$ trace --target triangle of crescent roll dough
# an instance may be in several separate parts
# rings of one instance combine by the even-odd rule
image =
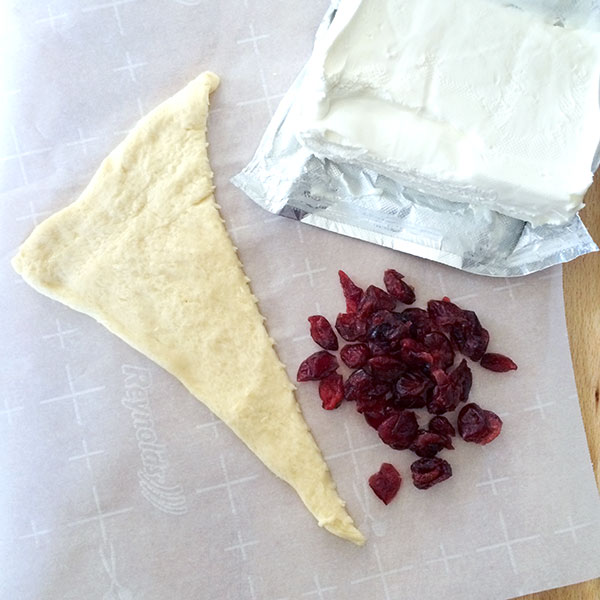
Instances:
[[[189,391],[230,427],[270,470],[291,485],[321,526],[341,537],[362,545],[364,539],[345,510],[325,462],[294,397],[294,389],[278,359],[233,246],[226,231],[213,196],[212,173],[207,157],[206,124],[210,94],[218,85],[219,77],[207,71],[143,118],[116,149],[104,161],[78,200],[40,224],[23,244],[12,264],[28,283],[42,293],[92,317],[178,378]]]

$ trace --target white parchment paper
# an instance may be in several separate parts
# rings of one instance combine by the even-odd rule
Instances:
[[[574,386],[564,319],[560,267],[513,281],[482,278],[265,213],[228,182],[248,162],[278,101],[308,57],[315,29],[328,5],[326,0],[300,4],[286,1],[122,0],[14,0],[4,22],[0,156],[2,362],[0,366],[0,597],[4,599],[302,599],[471,599],[506,598],[600,576],[600,508]],[[75,199],[100,162],[138,118],[206,68],[222,76],[222,87],[214,94],[208,134],[218,200],[280,354],[293,378],[299,362],[316,348],[307,335],[306,316],[318,312],[332,319],[343,306],[335,272],[343,267],[359,284],[380,283],[384,268],[396,267],[417,287],[418,303],[445,295],[476,311],[492,336],[491,349],[512,355],[520,371],[500,376],[475,366],[472,400],[499,413],[505,422],[502,436],[486,448],[457,441],[456,450],[443,452],[455,470],[452,479],[423,493],[410,484],[410,454],[387,449],[350,405],[328,414],[320,408],[316,385],[303,384],[297,396],[354,519],[369,538],[365,548],[356,548],[318,528],[293,491],[267,471],[245,446],[169,375],[87,317],[35,293],[10,268],[9,259],[37,222]],[[384,460],[395,464],[406,478],[396,500],[386,508],[369,490],[366,480]]]

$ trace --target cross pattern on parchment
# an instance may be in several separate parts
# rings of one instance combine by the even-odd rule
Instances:
[[[67,13],[58,14],[54,14],[51,6],[47,4],[47,9],[48,17],[42,18],[35,20],[35,23],[43,23],[41,24],[49,23],[52,30],[55,34],[57,32],[56,23],[67,17]]]
[[[83,390],[75,391],[74,383],[69,365],[66,363],[65,368],[69,393],[57,396],[40,401],[40,404],[48,404],[68,400],[72,401],[76,422],[80,425],[82,425],[81,417],[79,409],[78,400],[83,396],[100,391],[104,390],[106,386],[95,386]]]
[[[10,406],[8,400],[8,394],[3,392],[2,396],[4,409],[0,411],[0,415],[6,415],[8,423],[12,427],[14,423],[12,414],[24,410],[24,406]]]
[[[232,239],[236,247],[239,239],[238,232],[250,229],[256,225],[251,222],[238,222],[237,215],[229,215],[227,219],[226,226],[229,235]]]
[[[499,549],[504,549],[507,551],[509,559],[513,572],[517,574],[517,564],[514,556],[513,545],[535,540],[541,538],[540,534],[510,538],[503,514],[504,513],[498,512],[503,539],[504,540],[498,543],[482,546],[476,549],[476,552],[484,552]]]
[[[554,531],[554,535],[559,535],[567,533],[570,534],[574,543],[578,542],[576,531],[585,528],[591,525],[591,522],[586,522],[578,524],[575,524],[571,515],[569,514],[567,519],[568,523],[568,527],[562,528]]]
[[[79,140],[66,143],[66,146],[71,147],[78,147],[82,149],[83,153],[87,156],[88,151],[87,147],[89,143],[96,141],[101,138],[95,136],[91,136],[85,137],[81,128],[77,128]]]
[[[41,218],[45,217],[52,212],[47,210],[41,211],[36,210],[34,206],[33,201],[28,201],[29,211],[28,213],[17,217],[14,219],[17,221],[31,220],[32,224],[36,227],[42,219]]]
[[[425,562],[428,564],[432,564],[440,562],[444,564],[445,571],[447,574],[451,574],[450,563],[451,560],[455,560],[466,556],[462,554],[447,554],[444,545],[440,542],[439,547],[441,556],[438,558],[430,559]]]
[[[281,222],[281,221],[284,217],[278,216],[280,215],[276,215],[274,216],[270,216],[262,220],[263,223],[268,225],[269,224],[277,222]]]
[[[256,600],[256,593],[255,593],[253,581],[250,575],[247,576],[248,587],[250,595],[251,600]]]
[[[96,450],[90,452],[87,443],[85,439],[82,439],[83,454],[74,455],[68,458],[69,462],[84,459],[86,463],[87,468],[90,473],[93,474],[92,468],[91,466],[90,457],[99,455],[104,454],[105,450]]]
[[[539,393],[536,391],[535,393],[536,403],[528,407],[522,408],[523,412],[530,412],[538,409],[543,420],[545,420],[546,416],[544,409],[555,404],[554,401],[542,402]]]
[[[237,242],[237,232],[245,230],[251,228],[253,225],[250,223],[245,223],[240,225],[228,226],[227,229],[229,234],[232,239]],[[228,221],[230,225],[234,224],[232,218],[229,218]]]
[[[133,63],[130,54],[127,50],[126,52],[126,61],[125,65],[114,68],[113,69],[114,72],[128,71],[129,75],[132,82],[137,82],[136,69],[140,68],[148,64],[146,62],[139,62]]]
[[[304,225],[300,220],[296,220],[295,223],[296,229],[300,243],[304,245],[304,241],[303,229]],[[263,224],[269,224],[277,222],[281,222],[281,220],[285,218],[279,215],[263,219]]]
[[[40,543],[39,541],[42,536],[50,534],[54,530],[50,529],[38,529],[36,523],[32,520],[30,520],[30,524],[32,533],[26,534],[19,536],[19,539],[23,539],[34,538],[36,547],[39,547]]]
[[[309,333],[308,333],[306,334],[305,334],[292,338],[292,341],[296,343],[301,341],[311,339],[311,337]]]
[[[495,292],[496,291],[508,291],[508,295],[513,302],[515,298],[514,290],[526,284],[522,281],[517,281],[513,278],[509,278],[505,277],[504,280],[506,285],[493,288]]]
[[[301,221],[296,221],[296,227],[299,240],[301,244],[304,244],[303,228],[304,226]]]
[[[99,549],[100,556],[105,572],[109,579],[110,587],[108,591],[104,594],[103,598],[110,599],[121,599],[126,600],[133,597],[133,596],[129,589],[120,584],[117,577],[117,569],[116,556],[113,543],[109,540],[108,544],[103,544]]]
[[[132,507],[111,511],[102,511],[96,486],[92,484],[92,492],[95,506],[96,514],[69,522],[66,524],[70,527],[78,526],[93,522],[98,522],[103,542],[106,543],[107,539],[105,520],[113,517],[131,512],[134,508]]]
[[[363,451],[366,451],[377,448],[381,448],[381,443],[376,444],[371,444],[363,446],[357,447],[356,448],[351,446],[348,450],[343,451],[331,454],[325,457],[325,460],[328,461],[332,459],[350,455],[353,461],[355,472],[358,468],[356,461],[356,454]]]
[[[314,589],[308,591],[301,594],[302,597],[315,596],[320,600],[326,600],[324,593],[332,591],[337,590],[337,586],[322,586],[320,582],[317,574],[315,574],[313,578],[314,585],[315,585]]]
[[[258,475],[253,475],[234,479],[230,479],[226,466],[224,457],[221,454],[220,460],[224,481],[223,483],[196,489],[196,493],[200,494],[220,489],[226,489],[232,513],[234,516],[237,512],[233,495],[233,486],[257,479]]]
[[[56,333],[46,334],[42,335],[42,339],[47,340],[47,339],[58,338],[62,349],[65,349],[65,338],[79,331],[77,328],[63,329],[61,325],[60,321],[57,317],[55,320],[56,326]]]
[[[244,101],[240,101],[235,104],[238,106],[244,106],[261,103],[265,101],[269,102],[271,100],[280,100],[285,94],[273,94],[268,96],[265,98],[258,98]],[[269,105],[269,111],[272,117],[272,110]]]
[[[400,573],[414,568],[414,565],[404,565],[400,567],[385,570],[383,567],[377,544],[373,543],[373,549],[377,565],[377,572],[373,574],[350,581],[352,585],[363,583],[375,579],[379,579],[383,586],[385,600],[391,600],[390,592],[388,582],[388,576]]]
[[[53,147],[45,147],[27,151],[22,149],[17,136],[14,126],[10,127],[10,133],[15,151],[14,153],[1,157],[0,162],[3,162],[11,160],[17,160],[24,185],[29,184],[29,180],[23,159],[27,157],[46,153],[51,151]]]
[[[490,486],[493,495],[496,496],[498,495],[497,487],[496,484],[505,481],[507,481],[511,478],[507,477],[498,477],[494,478],[490,467],[487,467],[487,471],[488,479],[480,482],[476,483],[476,487]]]
[[[305,271],[292,274],[292,278],[303,277],[305,276],[308,277],[309,283],[311,288],[315,288],[314,287],[315,282],[314,275],[327,271],[325,267],[315,268],[311,267],[310,262],[308,257],[305,257],[305,261],[304,259],[306,269]]]
[[[212,420],[201,424],[195,425],[195,429],[199,430],[209,428],[213,428],[214,437],[218,439],[219,435],[218,426],[225,424],[221,420],[213,416]],[[212,412],[211,415],[212,417]]]
[[[244,542],[240,531],[238,529],[237,536],[238,543],[225,548],[224,547],[224,551],[227,552],[235,550],[239,550],[242,558],[242,560],[246,561],[248,557],[246,552],[246,548],[252,546],[259,544],[258,540],[248,541]]]
[[[441,294],[445,295],[446,285],[444,278],[441,271],[437,271],[436,275],[438,282],[438,288]]]
[[[454,297],[450,298],[453,303],[461,303],[465,301],[465,300],[469,300],[479,296],[481,294],[477,293],[470,293],[468,294]]]
[[[135,0],[112,0],[111,2],[107,2],[87,7],[82,8],[82,12],[90,12],[109,8],[112,8],[115,19],[118,27],[119,32],[123,37],[124,33],[121,19],[120,8],[121,6],[135,2]]]

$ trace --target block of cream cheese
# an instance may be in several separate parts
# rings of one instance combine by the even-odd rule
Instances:
[[[411,188],[449,200],[482,205],[533,224],[560,224],[569,220],[582,206],[583,197],[592,180],[592,163],[600,135],[599,83],[600,79],[600,33],[569,29],[545,21],[542,16],[487,0],[342,0],[329,30],[319,39],[308,68],[307,81],[295,115],[298,140],[317,155],[373,169]]]

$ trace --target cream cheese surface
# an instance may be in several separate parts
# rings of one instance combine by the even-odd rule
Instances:
[[[507,215],[538,224],[567,222],[582,205],[582,199],[592,180],[592,163],[600,135],[599,83],[600,79],[600,33],[556,26],[531,13],[488,0],[343,0],[329,30],[318,42],[309,66],[307,84],[295,115],[298,140],[316,154],[378,171],[412,188],[450,200],[482,205]]]

